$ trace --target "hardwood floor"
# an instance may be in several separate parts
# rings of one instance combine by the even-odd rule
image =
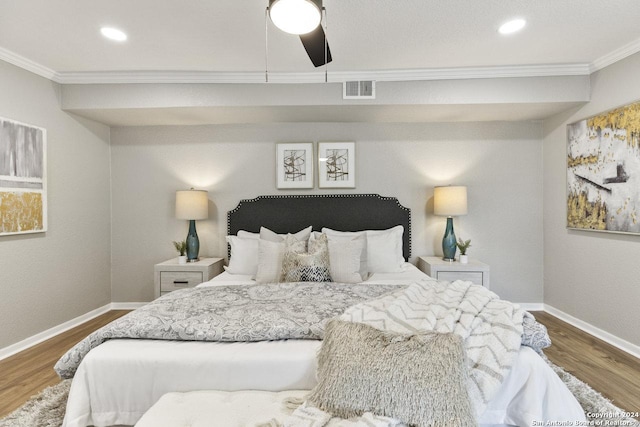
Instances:
[[[45,388],[61,381],[53,369],[58,359],[70,348],[93,331],[118,318],[127,313],[127,310],[117,310],[106,313],[70,330],[19,353],[0,361],[0,417],[5,416],[23,404],[33,395]]]
[[[534,312],[535,317],[548,328],[553,344],[545,353],[553,361],[612,400],[614,404],[628,411],[640,411],[640,360],[544,312]],[[0,417],[4,416],[20,406],[32,396],[46,387],[58,383],[59,379],[53,370],[53,366],[60,356],[76,343],[94,330],[127,313],[124,309],[109,312],[73,329],[13,356],[0,361]]]
[[[634,412],[640,412],[640,360],[593,336],[545,312],[532,312],[537,320],[546,326],[552,341],[552,346],[544,350],[550,360],[607,397],[617,406],[627,411]]]

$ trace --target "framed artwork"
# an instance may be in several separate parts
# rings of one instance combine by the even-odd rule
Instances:
[[[314,188],[313,155],[313,143],[279,143],[276,148],[277,176],[277,188],[282,189]]]
[[[5,235],[45,232],[47,228],[46,166],[46,129],[0,117],[0,236]]]
[[[318,142],[319,180],[319,188],[355,188],[355,142]]]
[[[620,233],[640,233],[640,102],[637,102],[567,125],[567,227],[572,229],[589,230]]]

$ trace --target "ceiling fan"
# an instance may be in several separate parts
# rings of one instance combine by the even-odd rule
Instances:
[[[301,41],[310,59],[315,67],[320,67],[332,61],[332,57],[322,24],[322,14],[325,10],[322,4],[322,0],[269,0],[269,5],[267,9],[267,13],[276,27],[288,33],[299,35]]]

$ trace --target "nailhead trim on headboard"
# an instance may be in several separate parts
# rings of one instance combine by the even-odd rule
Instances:
[[[321,198],[334,199],[350,198],[355,199],[369,199],[383,201],[390,201],[395,202],[396,207],[400,210],[405,212],[406,218],[406,222],[402,221],[405,228],[403,251],[405,258],[408,259],[411,255],[411,210],[401,205],[396,197],[386,197],[375,194],[314,194],[312,195],[269,195],[259,196],[253,199],[242,199],[235,208],[227,213],[227,235],[232,235],[232,229],[231,224],[233,220],[233,215],[238,212],[245,206],[255,203],[259,203],[261,200],[278,199],[283,199],[284,203],[289,199],[317,199]],[[358,215],[359,211],[349,212],[353,215]],[[388,205],[381,205],[380,209],[388,208]],[[389,228],[399,223],[391,224],[384,228]],[[358,208],[358,204],[354,203],[354,208]],[[247,229],[241,225],[239,229]],[[268,226],[268,224],[259,224],[261,225]],[[298,230],[288,230],[292,232]],[[361,212],[366,215],[367,212]]]

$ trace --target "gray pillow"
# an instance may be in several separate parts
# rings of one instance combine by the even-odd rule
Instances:
[[[529,346],[537,352],[541,354],[543,349],[549,347],[552,343],[545,326],[536,321],[535,317],[530,312],[524,312],[523,323],[522,345]]]
[[[286,246],[282,264],[282,271],[285,282],[331,282],[329,256],[327,236],[323,235],[309,244],[309,252],[307,253],[296,247],[293,236],[289,235],[284,239]]]
[[[425,426],[451,426],[464,427],[477,425],[472,404],[467,391],[467,368],[462,338],[458,335],[432,332],[417,334],[401,334],[383,331],[364,324],[333,319],[327,324],[321,349],[318,356],[318,383],[309,396],[308,401],[321,409],[343,418],[359,416],[366,412],[396,418],[410,425]]]

